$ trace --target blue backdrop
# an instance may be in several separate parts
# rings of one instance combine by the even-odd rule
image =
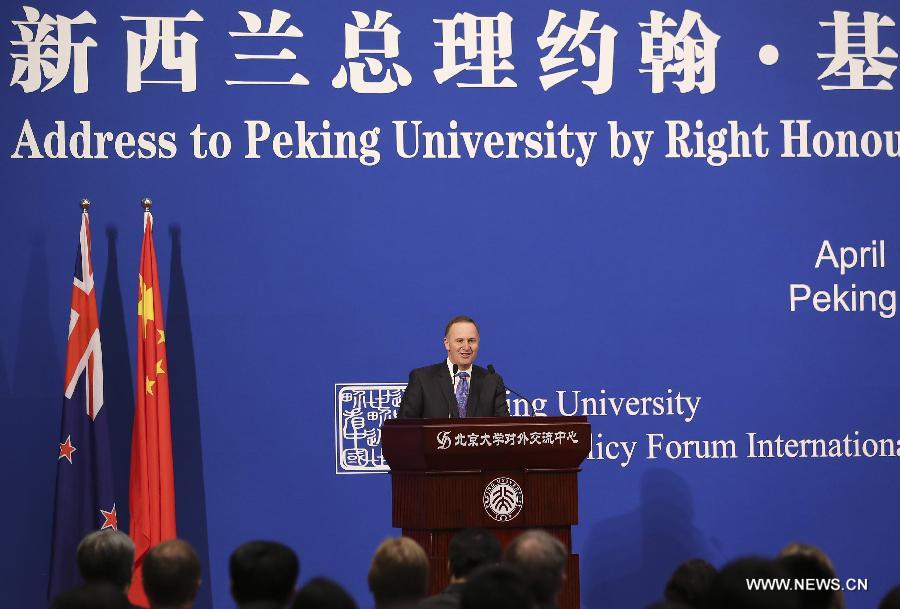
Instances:
[[[121,523],[126,523],[128,453],[134,404],[135,296],[142,222],[139,198],[152,197],[169,348],[179,532],[197,546],[205,565],[200,607],[228,608],[228,553],[248,538],[278,538],[298,550],[304,580],[321,573],[338,580],[365,606],[367,562],[379,540],[391,534],[388,476],[335,474],[335,383],[404,381],[410,368],[442,360],[442,326],[453,314],[471,314],[483,329],[479,363],[494,363],[512,388],[549,401],[545,413],[557,414],[556,396],[665,396],[668,389],[702,399],[694,420],[665,416],[591,416],[593,431],[605,440],[638,442],[628,467],[607,459],[586,461],[580,483],[580,523],[573,536],[582,560],[582,602],[589,609],[630,609],[654,600],[676,563],[697,555],[719,564],[748,553],[771,555],[792,540],[818,544],[833,558],[840,577],[868,578],[869,592],[848,593],[848,607],[873,607],[888,588],[900,582],[897,461],[891,457],[747,459],[747,432],[767,438],[887,438],[897,447],[900,345],[897,319],[872,312],[816,312],[808,300],[790,312],[790,284],[809,284],[813,290],[898,288],[897,156],[887,156],[782,158],[781,120],[810,120],[812,131],[896,131],[900,76],[885,79],[894,90],[825,91],[819,77],[835,49],[834,10],[848,10],[856,22],[866,10],[900,19],[897,2],[803,3],[760,2],[478,3],[470,5],[396,2],[312,3],[177,1],[110,3],[41,0],[40,12],[71,17],[89,9],[97,24],[73,26],[73,41],[90,35],[88,91],[74,94],[72,75],[43,93],[12,84],[2,90],[5,201],[0,240],[6,298],[0,299],[0,396],[7,422],[3,453],[4,572],[16,573],[9,607],[40,607],[44,602],[72,267],[81,197],[92,199],[93,248]],[[546,121],[597,134],[587,166],[568,159],[402,159],[394,152],[393,120],[422,120],[423,129],[489,131],[545,131]],[[685,8],[697,11],[718,40],[714,91],[680,93],[667,74],[664,92],[655,95],[641,60],[641,34],[653,8],[681,22]],[[457,10],[483,16],[510,15],[514,88],[459,88],[455,83],[478,79],[469,73],[439,85],[431,72],[441,63],[439,19],[451,19]],[[563,11],[574,28],[580,8],[600,11],[597,23],[616,28],[613,87],[597,96],[578,81],[597,77],[571,50],[579,74],[544,92],[538,44],[550,8]],[[124,22],[120,16],[184,16],[192,8],[204,18],[175,28],[196,35],[196,92],[157,83],[128,94],[126,31],[144,32],[144,22]],[[386,9],[401,32],[397,59],[414,80],[391,94],[369,95],[331,86],[344,59],[344,27],[355,9],[372,15]],[[279,159],[263,146],[260,159],[245,159],[247,119],[292,132],[298,120],[317,130],[327,118],[334,130],[380,129],[380,161],[371,168],[354,159]],[[27,118],[39,142],[63,120],[69,135],[89,120],[93,131],[176,133],[174,158],[118,159],[110,143],[107,159],[13,158]],[[666,120],[699,121],[710,131],[735,120],[748,132],[761,123],[769,133],[767,158],[732,158],[718,168],[701,159],[667,158]],[[674,439],[734,439],[738,459],[648,459],[647,433]],[[837,248],[885,240],[886,266],[847,271],[813,267],[825,239]],[[285,9],[305,36],[285,42],[230,38],[226,32],[247,28],[237,10],[254,10],[266,23],[271,9]],[[623,129],[655,131],[643,165],[609,157],[608,120]],[[234,147],[227,159],[194,159],[190,131],[228,132]],[[295,50],[297,61],[238,63],[233,53],[281,49]],[[227,86],[225,79],[284,79],[301,71],[310,86]],[[7,38],[18,41],[22,7],[6,4]],[[900,28],[878,27],[879,47],[900,48]],[[757,58],[762,44],[778,46],[781,59],[768,67]],[[144,78],[170,80],[157,59]]]

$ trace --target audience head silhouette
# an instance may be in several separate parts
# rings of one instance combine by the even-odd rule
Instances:
[[[886,596],[882,600],[877,609],[900,609],[900,584],[888,592]]]
[[[748,557],[729,563],[714,577],[710,590],[707,609],[798,609],[794,593],[787,591],[752,589],[748,585],[747,580],[783,579],[787,577],[786,571],[775,561],[757,557]]]
[[[567,549],[559,540],[542,530],[530,530],[516,537],[509,545],[503,558],[503,563],[519,571],[528,583],[537,602],[540,607],[554,607],[564,578],[567,559]]]
[[[110,528],[104,530],[96,531],[86,535],[78,545],[76,553],[76,560],[79,572],[86,583],[91,584],[107,583],[127,592],[131,582],[134,559],[134,545],[131,539],[126,534]]]
[[[299,559],[292,549],[281,543],[270,541],[251,541],[240,546],[230,555],[229,566],[232,596],[240,609],[251,604],[260,605],[264,603],[276,607],[284,607],[290,600],[294,592],[300,569]]]
[[[670,602],[694,609],[703,609],[713,579],[717,571],[713,565],[703,559],[691,559],[678,566],[669,579],[664,590],[664,598]]]
[[[358,609],[356,602],[338,583],[323,577],[317,577],[312,579],[299,589],[293,602],[292,609]]]
[[[519,571],[509,567],[500,565],[494,565],[481,568],[474,572],[468,580],[463,588],[460,600],[460,609],[532,609],[535,605],[535,600],[528,583]]]
[[[151,609],[188,609],[192,606],[200,585],[200,564],[197,556],[190,544],[183,540],[175,539],[162,542],[150,550],[145,557],[142,564],[144,590],[150,603]]]
[[[837,576],[832,563],[828,556],[818,547],[807,544],[793,543],[782,549],[778,556],[779,563],[791,579],[798,579],[835,580]],[[817,585],[816,589],[796,592],[799,609],[844,609],[844,599],[841,591],[830,589],[820,589]]]
[[[463,581],[471,573],[478,568],[483,566],[494,565],[500,562],[502,554],[501,545],[495,535],[484,529],[463,529],[450,540],[448,556],[452,578],[458,581]]]
[[[373,595],[377,609],[412,607],[427,594],[429,569],[427,556],[422,548],[412,539],[404,537],[386,539],[376,550],[372,559],[368,575],[368,586]]]

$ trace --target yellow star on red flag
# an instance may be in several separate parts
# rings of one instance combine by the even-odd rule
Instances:
[[[139,295],[140,299],[138,305],[138,314],[142,321],[143,333],[145,339],[146,337],[146,322],[155,320],[154,305],[153,288],[144,283],[143,276],[139,274],[140,293]]]

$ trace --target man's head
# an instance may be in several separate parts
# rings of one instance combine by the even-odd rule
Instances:
[[[277,542],[265,541],[252,541],[239,546],[230,556],[229,567],[231,582],[231,592],[235,601],[240,605],[261,601],[268,601],[280,604],[286,604],[293,593],[300,568],[299,560],[291,548]]]
[[[460,597],[460,609],[528,609],[535,606],[534,597],[524,577],[516,570],[505,566],[493,565],[476,570],[465,584]]]
[[[680,604],[697,609],[703,607],[713,579],[717,572],[715,567],[707,561],[700,559],[691,559],[678,566],[669,579],[664,590],[664,596],[667,601]]]
[[[200,564],[197,556],[190,544],[182,540],[175,539],[162,542],[151,549],[144,558],[142,565],[144,590],[152,608],[187,608],[191,607],[200,585]]]
[[[900,609],[900,586],[896,586],[888,592],[888,593],[882,600],[878,606],[878,609]]]
[[[323,577],[315,577],[298,590],[292,605],[292,609],[358,609],[357,605],[352,597],[338,583]]]
[[[554,602],[562,585],[568,553],[562,542],[541,530],[531,530],[520,535],[510,543],[503,558],[503,563],[519,571],[528,583],[538,604]]]
[[[450,541],[448,555],[452,577],[457,581],[464,581],[471,572],[480,567],[499,563],[502,553],[500,544],[496,537],[488,531],[483,529],[464,529],[456,534]]]
[[[837,577],[832,562],[822,549],[809,544],[793,543],[782,549],[778,556],[778,563],[787,572],[789,577],[793,579],[802,579],[831,580]],[[797,598],[800,609],[829,609],[838,605],[843,606],[843,600],[841,591],[828,589],[816,589],[798,592]]]
[[[775,561],[756,557],[747,557],[732,562],[724,566],[713,579],[707,599],[707,608],[712,609],[798,609],[797,600],[795,591],[750,589],[747,584],[748,579],[763,579],[772,580],[789,578],[787,571]]]
[[[83,579],[89,584],[109,583],[124,591],[130,587],[134,558],[134,545],[129,536],[114,529],[107,529],[93,532],[84,537],[77,547],[76,558],[79,571]]]
[[[404,537],[386,539],[375,551],[368,574],[368,586],[373,595],[377,607],[412,605],[426,595],[428,583],[428,559],[423,549],[412,539]]]
[[[468,370],[475,361],[479,346],[479,330],[473,319],[463,316],[457,316],[449,321],[445,330],[444,345],[448,352],[448,356],[451,362],[458,365],[461,370]]]

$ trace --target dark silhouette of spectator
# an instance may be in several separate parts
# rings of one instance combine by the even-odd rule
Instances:
[[[300,570],[299,559],[292,549],[280,543],[269,541],[251,541],[240,546],[230,555],[229,568],[231,584],[231,593],[239,609],[283,609],[291,600]]]
[[[483,529],[464,529],[456,534],[450,541],[448,556],[451,579],[449,585],[440,593],[424,600],[419,603],[419,609],[458,609],[460,605],[460,597],[463,586],[470,573],[483,566],[495,565],[500,561],[502,553],[501,546],[496,537],[488,531]]]
[[[706,609],[798,609],[795,596],[792,591],[752,589],[752,585],[748,585],[748,580],[759,582],[763,580],[785,580],[788,576],[785,570],[775,561],[754,557],[748,557],[729,563],[714,577],[707,600]]]
[[[118,586],[108,583],[93,583],[63,592],[56,597],[51,605],[52,609],[129,609],[130,605],[124,593]]]
[[[80,575],[85,582],[85,586],[58,596],[58,601],[68,606],[76,607],[78,603],[96,603],[98,607],[108,602],[116,604],[123,601],[126,608],[131,609],[136,607],[127,601],[127,594],[131,584],[134,558],[134,546],[132,540],[125,534],[113,529],[106,529],[89,533],[81,540],[76,551],[76,561]],[[119,600],[109,599],[109,587],[118,592]]]
[[[877,609],[900,609],[900,586],[897,586],[890,590],[882,600]]]
[[[510,567],[499,565],[495,565],[481,568],[472,573],[464,585],[460,598],[460,609],[533,609],[535,602],[534,596],[528,583],[520,572]]]
[[[293,602],[292,609],[358,609],[357,605],[352,597],[338,583],[323,577],[318,577],[311,580],[297,591]]]
[[[783,548],[779,554],[779,562],[786,571],[791,579],[805,580],[809,579],[820,580],[835,580],[835,588],[839,586],[836,573],[832,563],[828,556],[818,547],[806,544],[793,543]],[[833,589],[829,585],[826,590],[817,585],[814,590],[797,590],[796,594],[800,609],[844,609],[844,599],[842,591]]]
[[[702,609],[712,581],[717,571],[713,565],[703,559],[691,559],[678,566],[669,579],[664,590],[664,598],[671,603],[679,604],[694,609]]]
[[[134,559],[134,545],[129,536],[117,530],[109,528],[104,530],[95,531],[85,536],[78,545],[76,553],[76,560],[80,574],[87,584],[111,584],[120,590],[123,594],[127,594],[131,582]]]
[[[531,530],[518,536],[509,545],[503,558],[503,564],[513,568],[520,572],[528,583],[537,603],[538,609],[555,609],[557,605],[557,598],[564,579],[567,559],[567,550],[559,540],[542,530]]]
[[[144,590],[149,601],[151,609],[190,609],[199,589],[201,570],[199,560],[194,550],[189,543],[178,538],[160,543],[149,550],[142,563]]]
[[[413,607],[427,594],[429,568],[427,555],[420,545],[410,538],[400,537],[386,539],[375,551],[368,574],[368,586],[374,597],[376,609],[396,609]]]
[[[682,604],[669,601],[658,601],[646,607],[646,609],[694,609]]]

